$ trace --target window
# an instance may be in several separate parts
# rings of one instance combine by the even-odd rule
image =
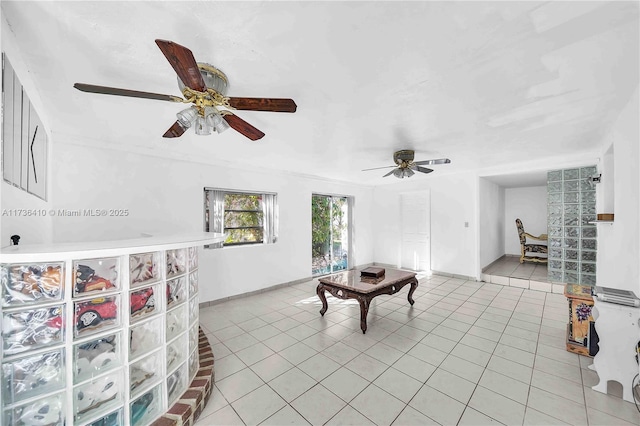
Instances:
[[[3,102],[2,139],[2,160],[3,178],[6,182],[46,201],[47,157],[47,135],[40,119],[5,54],[2,54],[2,96]]]
[[[223,233],[227,236],[224,242],[207,246],[211,248],[218,248],[224,246],[228,246],[275,243],[277,239],[278,221],[277,194],[271,193],[261,193],[219,189],[205,188],[205,231]]]

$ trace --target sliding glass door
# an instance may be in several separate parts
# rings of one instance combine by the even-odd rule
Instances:
[[[348,269],[349,259],[349,235],[350,231],[349,216],[349,201],[348,197],[333,196],[312,194],[312,276],[328,274],[338,271]]]

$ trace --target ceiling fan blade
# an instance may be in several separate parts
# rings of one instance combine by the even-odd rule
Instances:
[[[234,108],[240,110],[268,111],[275,112],[285,112],[292,113],[296,111],[297,106],[292,99],[274,98],[259,98],[237,97],[229,97],[229,105]]]
[[[395,171],[395,169],[391,171],[384,175],[382,176],[385,177],[386,177],[394,173]]]
[[[389,167],[396,168],[397,166],[398,165],[395,165],[391,166],[387,166],[374,168],[364,169],[360,171],[366,171],[377,170],[387,168],[391,168]]]
[[[201,92],[205,92],[207,88],[192,52],[187,48],[171,41],[166,40],[156,39],[155,42],[163,53],[179,77],[186,86],[194,90]]]
[[[187,129],[181,125],[179,121],[176,121],[163,135],[164,138],[172,138],[179,137],[183,134],[184,134]]]
[[[433,169],[431,169],[423,167],[416,165],[415,164],[412,168],[417,171],[424,173],[429,173],[433,172]]]
[[[230,127],[242,134],[251,140],[254,141],[262,138],[265,134],[258,129],[253,126],[240,118],[233,114],[230,113],[223,115],[223,117]]]
[[[432,165],[447,164],[451,162],[449,158],[445,158],[441,159],[429,160],[418,161],[414,161],[413,164],[418,165]]]
[[[145,92],[132,90],[101,86],[79,83],[75,83],[74,88],[84,92],[102,94],[123,96],[158,100],[176,102],[183,102],[182,98],[176,96]]]

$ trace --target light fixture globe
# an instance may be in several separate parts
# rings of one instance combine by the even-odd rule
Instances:
[[[222,71],[211,65],[206,63],[199,63],[197,64],[201,74],[208,89],[211,89],[220,94],[226,96],[229,84],[226,76]],[[184,94],[186,89],[191,90],[185,86],[180,77],[177,77],[178,84],[180,91]]]

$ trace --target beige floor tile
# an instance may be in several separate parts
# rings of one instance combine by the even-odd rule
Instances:
[[[499,425],[503,424],[496,420],[489,417],[470,407],[467,407],[464,412],[457,426],[474,426],[495,425]]]
[[[587,414],[590,426],[637,426],[638,423],[631,423],[622,419],[603,412],[598,410],[592,409],[591,407],[587,407]]]
[[[206,416],[204,410],[195,424],[205,426],[244,426],[245,424],[232,407],[231,405],[227,405],[213,413],[208,413]]]
[[[273,426],[294,425],[301,426],[310,424],[297,412],[289,405],[287,405],[271,416],[259,425],[264,426]]]
[[[320,353],[319,353],[297,365],[297,367],[311,377],[318,381],[320,381],[341,367],[340,365],[326,356]]]
[[[526,404],[529,392],[529,386],[525,383],[488,369],[484,371],[484,372],[478,384],[492,391],[515,401],[521,404]]]
[[[298,368],[294,367],[273,379],[267,384],[289,403],[317,384],[317,381],[309,376]]]
[[[534,368],[531,382],[531,386],[538,388],[553,394],[570,400],[579,404],[584,405],[584,395],[582,385],[562,378],[556,375],[547,373]]]
[[[371,383],[357,374],[346,368],[342,367],[331,374],[320,382],[322,385],[346,402],[349,402]]]
[[[363,353],[359,355],[347,363],[345,367],[369,381],[373,381],[384,371],[389,367],[385,364]]]
[[[443,325],[439,325],[431,331],[431,334],[437,335],[453,341],[458,342],[466,333]]]
[[[365,352],[370,356],[388,365],[390,365],[397,361],[400,357],[404,355],[403,352],[383,343],[379,342],[374,345]]]
[[[492,354],[496,346],[496,342],[469,334],[468,332],[460,341],[460,343]]]
[[[620,398],[605,394],[595,391],[590,388],[584,388],[585,400],[588,407],[608,414],[612,416],[617,417],[631,423],[640,424],[640,412],[638,412],[636,406],[632,403],[625,401]]]
[[[572,366],[562,362],[556,361],[552,359],[537,355],[536,354],[534,369],[540,370],[546,373],[560,377],[566,380],[572,381],[578,384],[582,384],[582,376],[580,371],[580,367],[576,365]]]
[[[457,424],[465,408],[465,404],[462,403],[429,386],[424,385],[418,392],[410,402],[409,405],[426,416],[443,425],[453,425]]]
[[[402,412],[401,412],[391,425],[396,426],[439,426],[439,423],[436,422],[413,408],[407,405]],[[352,423],[355,425],[356,423]]]
[[[407,404],[421,387],[423,383],[408,375],[393,368],[390,368],[381,374],[373,383],[375,385],[397,398]]]
[[[406,354],[393,364],[392,368],[396,369],[414,378],[422,383],[426,382],[426,381],[436,369],[437,367],[413,356],[408,354]]]
[[[464,344],[458,344],[451,352],[451,354],[471,362],[480,366],[485,367],[491,358],[491,354],[489,353]]]
[[[443,352],[448,353],[456,346],[456,342],[432,333],[421,340],[420,343],[439,350]]]
[[[425,384],[451,397],[464,404],[467,404],[474,391],[476,384],[453,374],[445,370],[438,368],[431,376]]]
[[[483,387],[479,386],[475,391],[469,402],[469,406],[491,418],[505,424],[522,424],[524,419],[525,405],[516,402],[499,394],[493,392]]]
[[[246,424],[258,424],[271,416],[281,409],[287,404],[278,394],[265,384],[257,389],[239,399],[231,404],[235,411]]]
[[[298,343],[298,341],[292,337],[284,333],[280,332],[281,333],[262,341],[268,347],[276,352],[278,352],[288,347]]]
[[[349,405],[378,425],[390,425],[399,414],[405,408],[406,404],[383,390],[372,384],[354,398]]]
[[[522,382],[526,384],[530,384],[532,372],[533,369],[520,364],[495,355],[493,355],[489,361],[487,368],[488,369],[507,376]]]
[[[221,380],[216,381],[216,386],[221,392],[225,399],[231,403],[235,401],[241,397],[258,388],[264,384],[263,380],[250,369],[248,367]]]
[[[493,354],[517,363],[522,364],[528,367],[533,368],[535,361],[535,356],[533,353],[500,343],[496,347],[496,348]]]
[[[245,364],[249,366],[276,353],[261,342],[259,342],[249,347],[235,352],[235,353]]]
[[[534,409],[527,405],[523,426],[539,426],[543,425],[548,426],[560,426],[569,424]]]
[[[478,365],[466,360],[450,354],[438,367],[476,384],[480,379],[484,370],[482,366]]]
[[[419,343],[410,350],[408,354],[421,360],[429,363],[437,367],[446,357],[447,353],[431,347],[421,343]]]
[[[294,365],[278,354],[274,354],[254,364],[250,367],[263,381],[268,382],[274,378],[294,367]]]
[[[337,425],[360,425],[364,426],[376,424],[364,416],[352,407],[348,405],[339,412],[326,423],[324,424],[328,426]]]
[[[318,353],[315,349],[312,348],[301,342],[298,342],[278,352],[278,354],[293,364],[297,365],[305,361]]]
[[[587,424],[586,409],[584,404],[579,404],[568,399],[560,397],[551,393],[532,386],[529,395],[528,406],[536,410],[567,423],[580,425]]]
[[[292,402],[291,406],[299,413],[310,423],[314,425],[321,425],[325,423],[346,406],[347,404],[320,384],[318,384]]]

